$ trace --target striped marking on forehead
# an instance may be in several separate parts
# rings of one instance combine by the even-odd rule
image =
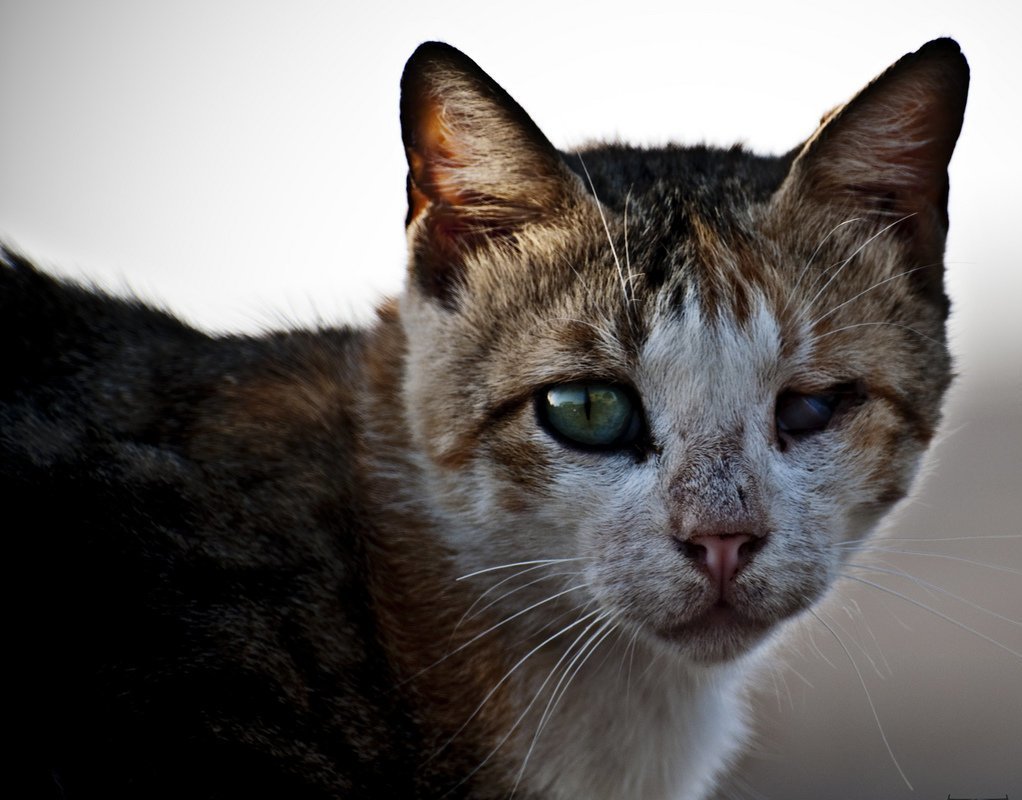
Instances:
[[[740,326],[745,325],[757,311],[757,304],[762,296],[769,292],[776,279],[769,266],[770,261],[757,237],[733,219],[725,227],[709,223],[697,215],[690,215],[688,226],[689,235],[677,244],[672,260],[677,265],[664,288],[668,299],[676,314],[687,313],[693,300],[697,302],[702,320],[709,321],[731,319]]]
[[[753,295],[749,312],[742,321],[721,309],[716,317],[709,319],[697,297],[689,295],[680,313],[673,308],[658,318],[643,349],[641,361],[643,392],[673,416],[679,412],[684,416],[695,415],[696,422],[680,421],[687,426],[697,424],[704,429],[714,425],[728,427],[741,420],[765,393],[772,393],[781,356],[781,329],[764,296]]]

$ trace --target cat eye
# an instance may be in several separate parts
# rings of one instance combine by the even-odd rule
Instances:
[[[537,396],[537,411],[540,422],[555,437],[571,445],[589,449],[613,449],[625,447],[636,442],[642,429],[642,420],[638,404],[627,389],[611,384],[578,382],[549,387]]]
[[[826,392],[815,394],[806,394],[793,391],[785,391],[778,397],[775,414],[777,428],[779,433],[791,436],[803,436],[823,431],[830,423],[835,413],[844,400],[855,393],[854,387],[849,384],[840,384]]]

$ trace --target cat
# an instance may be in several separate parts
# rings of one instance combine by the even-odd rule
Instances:
[[[786,155],[768,158],[735,148],[595,144],[577,152],[557,152],[520,106],[467,56],[445,44],[425,43],[409,58],[402,80],[401,125],[408,161],[408,281],[403,295],[382,305],[371,326],[212,338],[151,307],[47,276],[12,250],[1,251],[0,483],[10,561],[20,575],[13,655],[24,706],[14,729],[24,731],[17,776],[39,797],[535,798],[706,798],[748,735],[745,684],[782,632],[823,598],[849,552],[906,492],[936,428],[951,375],[942,259],[947,227],[947,169],[963,120],[970,70],[956,42],[940,38],[899,60]]]

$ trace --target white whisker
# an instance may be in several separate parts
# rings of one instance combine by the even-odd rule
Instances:
[[[521,780],[524,775],[527,765],[542,732],[545,728],[554,710],[567,691],[571,683],[589,658],[609,635],[617,628],[618,624],[610,615],[604,618],[604,625],[595,632],[579,650],[562,672],[561,676],[551,693],[550,698],[542,714],[511,791],[511,797],[513,797]]]
[[[457,784],[449,790],[448,794],[469,779],[491,759],[507,741],[525,718],[537,700],[543,689],[556,672],[558,666],[580,639],[584,637],[587,631],[604,620],[606,612],[598,608],[581,617],[569,626],[543,642],[532,650],[506,673],[454,735],[457,736],[477,714],[497,689],[530,657],[562,633],[594,616],[597,616],[569,646],[558,660],[531,700],[502,738],[474,768]]]
[[[578,270],[575,265],[564,256],[559,254],[558,257],[559,261],[574,273],[580,284],[591,300],[595,300],[596,296],[593,292],[591,287],[584,279],[582,275]]]
[[[635,649],[637,644],[637,640],[641,630],[638,626],[633,626],[633,632],[628,644],[622,654],[622,667],[626,656],[628,661],[628,670],[626,675],[625,698],[625,702],[626,714],[631,707],[630,702],[630,689],[634,663]]]
[[[487,596],[501,586],[523,575],[543,568],[550,565],[546,563],[539,563],[528,567],[502,579],[488,588],[480,594],[464,613],[452,630],[452,637],[480,602]]]
[[[625,196],[624,205],[623,223],[624,245],[625,262],[627,274],[627,278],[628,286],[633,290],[631,294],[631,302],[635,301],[634,292],[634,284],[633,286],[634,276],[631,267],[628,233],[628,209],[631,192],[630,188]]]
[[[976,610],[1013,625],[1022,627],[1022,621],[1013,619],[980,605],[942,587],[914,576],[902,570],[872,565],[850,563],[846,567],[863,569],[906,579],[917,585],[921,588],[947,596]]]
[[[804,277],[823,247],[833,234],[844,226],[864,219],[860,217],[855,217],[843,221],[834,226],[822,239],[798,275],[796,281],[788,295],[788,299],[781,310],[781,315],[789,307],[792,300]]]
[[[629,312],[629,319],[631,319],[631,304],[628,287],[623,268],[615,247],[607,218],[603,209],[603,205],[596,192],[590,173],[580,152],[576,153],[594,198],[595,202],[618,273],[626,308]]]
[[[1022,539],[1022,534],[997,534],[987,535],[980,534],[974,535],[939,537],[915,537],[883,536],[876,544],[881,545],[885,542],[894,541],[921,542],[939,542],[985,540],[1003,540]],[[871,541],[871,537],[863,537],[855,539],[837,543],[834,546],[841,547],[855,546]]]
[[[554,564],[563,563],[576,561],[587,560],[583,557],[577,557],[575,558],[549,559],[542,559],[510,563],[486,568],[455,578],[456,581],[460,581],[491,572],[520,566]]]
[[[838,671],[837,665],[826,656],[815,641],[814,633],[811,628],[808,631],[808,637],[809,643],[815,654],[830,666],[833,670]]]
[[[473,644],[480,639],[527,613],[574,591],[587,588],[589,584],[585,583],[570,587],[516,612],[471,638],[432,663],[428,665],[404,680],[400,685],[407,684]]]
[[[808,326],[812,328],[837,311],[865,295],[888,283],[921,270],[941,266],[937,262],[915,267],[895,274],[877,282],[839,304],[833,307],[813,320]]]
[[[863,327],[884,326],[899,328],[909,331],[934,344],[942,347],[943,343],[909,326],[891,322],[886,322],[878,321],[876,322],[866,322],[847,325],[840,328],[823,333],[816,336],[817,341],[821,339],[847,331]]]
[[[572,571],[568,572],[556,572],[541,576],[516,587],[511,589],[498,597],[491,600],[476,611],[470,616],[463,617],[462,620],[471,619],[483,613],[494,605],[511,596],[530,587],[547,580],[560,577],[571,576],[576,576],[582,574],[580,571]],[[477,603],[482,599],[481,595],[476,602]]]
[[[847,612],[849,605],[853,606],[860,622],[866,630],[873,642],[887,675],[893,676],[893,671],[885,656],[878,640],[861,609],[857,601],[853,598],[847,598],[848,605],[844,606]]]
[[[875,674],[882,680],[886,680],[886,676],[879,668],[876,662],[861,643],[837,620],[831,617],[831,621],[852,643],[861,654],[866,658]],[[843,609],[851,620],[851,616],[847,606],[843,606]]]
[[[869,706],[884,744],[894,765],[905,783],[910,790],[914,791],[914,787],[902,769],[890,745],[869,691],[861,672],[850,652],[841,639],[826,621],[814,610],[810,608],[810,613],[829,631],[845,653],[855,672],[863,689]]]
[[[895,590],[860,577],[841,573],[839,577],[854,581],[874,588],[882,592],[899,598],[948,622],[965,631],[984,640],[1018,658],[1022,660],[1022,653],[1011,648],[991,637],[931,607]]]
[[[579,616],[575,621],[565,626],[531,649],[508,670],[487,693],[464,722],[441,747],[430,756],[431,760],[444,751],[471,722],[499,689],[515,672],[535,654],[568,631],[583,623],[588,619],[603,612],[599,608]],[[449,790],[448,794],[466,781],[485,764],[506,740],[506,738],[471,772],[467,775],[457,784]],[[582,610],[590,604],[588,603],[578,607]]]
[[[865,553],[879,553],[948,560],[992,570],[1017,575],[1022,575],[1022,570],[1011,567],[989,563],[950,554],[907,550],[896,548],[888,548],[880,545],[860,547],[856,552]]]
[[[892,222],[870,237],[861,245],[857,248],[843,261],[839,263],[838,267],[826,282],[806,305],[807,308],[811,308],[826,290],[842,272],[845,268],[859,253],[880,236],[916,214],[912,213]],[[817,321],[810,324],[810,329],[815,326]]]
[[[786,665],[786,669],[793,673],[796,677],[800,679],[808,688],[812,689],[816,688],[814,684],[800,672],[790,665]]]

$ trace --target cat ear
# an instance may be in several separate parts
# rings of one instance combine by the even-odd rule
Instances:
[[[573,177],[554,148],[520,106],[466,55],[444,43],[428,42],[420,46],[406,64],[401,83],[401,118],[403,139],[409,164],[407,224],[411,234],[413,276],[425,293],[449,302],[465,257],[480,245],[497,240],[512,241],[515,230],[557,212],[575,193]]]
[[[877,216],[882,223],[895,223],[891,231],[906,240],[919,259],[940,260],[947,230],[948,164],[961,129],[969,81],[969,67],[955,40],[937,39],[900,59],[843,107],[827,115],[795,159],[779,197],[804,209],[806,201],[835,208],[846,216]]]

